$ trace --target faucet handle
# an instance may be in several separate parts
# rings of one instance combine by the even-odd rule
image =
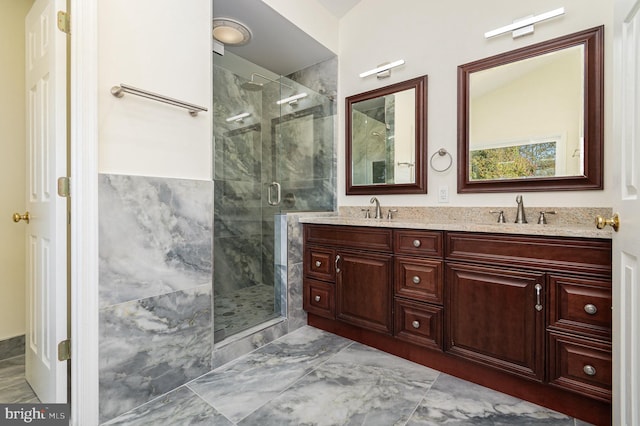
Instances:
[[[546,219],[545,214],[556,214],[556,211],[539,211],[540,215],[538,219],[538,224],[547,224],[547,220]]]
[[[365,212],[364,215],[365,218],[370,218],[370,210],[368,209],[363,209],[365,208],[361,209],[361,211]]]
[[[497,222],[500,223],[506,223],[504,212],[503,210],[497,211],[492,210],[489,212],[493,214],[498,213],[498,217]]]
[[[399,210],[395,209],[390,209],[388,210],[387,219],[389,220],[393,219],[393,213],[397,212]]]

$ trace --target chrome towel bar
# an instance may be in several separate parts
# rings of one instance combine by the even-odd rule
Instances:
[[[160,102],[187,109],[190,115],[195,117],[200,112],[207,112],[207,108],[181,101],[141,89],[123,84],[111,87],[111,94],[116,97],[120,98],[124,96],[124,93],[128,93]]]

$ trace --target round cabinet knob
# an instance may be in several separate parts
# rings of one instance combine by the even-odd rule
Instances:
[[[413,240],[413,246],[416,247],[416,248],[421,246],[421,241],[417,239],[415,240]]]
[[[421,280],[419,276],[414,276],[412,279],[412,280],[414,284],[418,284],[422,281]]]
[[[595,305],[591,304],[587,304],[584,306],[584,310],[587,314],[592,315],[596,314],[597,312],[597,308]]]
[[[318,267],[320,267],[322,264],[322,262],[318,260],[315,262],[315,266]]]
[[[412,323],[413,328],[418,329],[420,326],[420,322],[416,320],[415,319]]]
[[[321,299],[322,298],[318,295],[317,294],[314,298],[315,302],[319,302]]]
[[[595,376],[596,374],[596,368],[590,365],[585,365],[583,368],[584,373],[589,376]]]

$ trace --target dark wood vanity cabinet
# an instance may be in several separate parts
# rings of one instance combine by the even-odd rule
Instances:
[[[449,232],[446,235],[447,285],[448,297],[445,306],[447,321],[448,351],[453,354],[495,366],[525,377],[529,377],[572,392],[609,402],[611,397],[611,243],[607,240]]]
[[[442,238],[442,232],[437,231],[405,230],[394,230],[395,273],[394,278],[394,334],[397,339],[433,349],[442,350],[443,346],[444,298],[443,274],[444,268]]]
[[[392,245],[392,230],[385,229],[315,225],[317,226],[305,226],[304,256],[303,307],[308,312],[327,318],[336,318],[341,321],[373,331],[388,334],[392,334],[392,286],[393,268]],[[332,301],[327,301],[322,297],[331,297]]]
[[[451,374],[500,390],[597,424],[604,423],[610,414],[611,386],[611,241],[603,239],[537,236],[306,224],[305,228],[304,307],[309,314],[309,324],[331,331]]]
[[[338,251],[337,257],[336,284],[336,318],[342,321],[371,330],[388,334],[392,334],[392,300],[390,296],[391,292],[392,266],[392,256],[386,253],[360,252],[345,249]]]
[[[544,273],[523,271],[451,262],[446,265],[447,298],[446,307],[447,328],[445,333],[447,336],[446,349],[448,353],[503,370],[523,377],[542,381],[544,377],[544,313],[541,304],[545,278]]]

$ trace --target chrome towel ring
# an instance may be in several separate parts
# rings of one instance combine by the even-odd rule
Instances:
[[[446,171],[451,167],[453,163],[453,159],[450,153],[444,148],[441,148],[433,154],[430,159],[430,165],[433,170],[437,172],[442,172]],[[436,155],[439,155],[440,157],[447,156],[447,154],[449,158],[449,162],[447,166],[443,168],[439,169],[434,166],[433,162]]]

